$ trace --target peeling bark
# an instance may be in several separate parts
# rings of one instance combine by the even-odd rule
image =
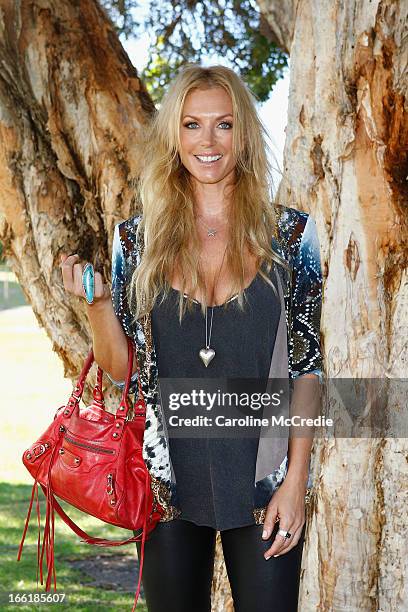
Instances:
[[[263,18],[269,26],[270,32],[263,31],[264,35],[272,40],[286,52],[290,54],[296,20],[296,15],[298,0],[286,0],[283,2],[279,2],[268,0],[258,0],[257,3],[260,9]]]
[[[77,3],[62,1],[56,3],[38,0],[26,2],[0,2],[0,208],[0,235],[7,257],[40,324],[44,326],[53,343],[54,348],[64,361],[67,377],[76,375],[90,344],[89,326],[80,299],[68,299],[63,289],[59,263],[59,252],[78,253],[81,259],[95,262],[106,278],[110,277],[110,244],[114,223],[129,215],[134,206],[134,186],[139,170],[138,144],[141,131],[152,115],[154,107],[118,39],[111,24],[96,2],[87,0]]]
[[[284,204],[306,210],[314,216],[318,226],[325,282],[322,325],[326,372],[331,377],[406,378],[408,359],[408,269],[408,102],[407,39],[408,3],[389,0],[314,2],[298,1],[285,18],[284,27],[280,23],[280,3],[264,0],[258,3],[274,34],[291,51],[289,105],[284,156],[284,174],[277,197]],[[300,610],[400,610],[408,608],[406,523],[407,517],[406,492],[408,488],[407,443],[406,439],[337,439],[326,442],[316,439],[314,458],[315,497],[303,556]],[[389,397],[387,418],[396,423],[402,398]]]

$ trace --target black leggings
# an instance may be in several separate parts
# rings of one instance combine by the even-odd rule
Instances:
[[[216,533],[215,529],[180,519],[175,519],[168,522],[159,522],[145,543],[143,575],[142,580],[148,612],[211,612],[211,591],[214,561]],[[224,558],[233,597],[235,612],[297,612],[301,562],[306,522],[303,527],[300,540],[290,551],[278,557],[265,560],[263,554],[270,547],[279,527],[277,522],[270,540],[261,539],[263,525],[254,525],[222,531],[221,538]],[[137,550],[140,559],[140,542],[136,542]]]

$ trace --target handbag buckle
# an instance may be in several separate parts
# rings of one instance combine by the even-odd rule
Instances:
[[[83,389],[83,385],[81,385],[81,386],[77,384],[73,390],[72,395],[71,393],[71,398],[74,398],[78,403],[81,399],[81,397]]]
[[[28,451],[26,455],[27,459],[31,459],[34,460],[43,454],[50,448],[50,444],[48,443],[41,443],[33,447]]]
[[[45,452],[50,448],[50,444],[48,443],[41,443],[41,444],[33,449],[34,454],[37,456],[39,456]],[[39,449],[39,452],[36,452],[37,449]]]

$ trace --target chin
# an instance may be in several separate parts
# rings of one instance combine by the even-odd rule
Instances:
[[[225,179],[225,175],[209,177],[210,176],[205,176],[193,175],[195,179],[199,182],[203,184],[215,184]]]
[[[199,182],[203,184],[215,184],[224,180],[228,177],[233,169],[229,169],[222,171],[214,172],[210,172],[206,173],[205,171],[197,172],[197,168],[187,168],[188,172]]]

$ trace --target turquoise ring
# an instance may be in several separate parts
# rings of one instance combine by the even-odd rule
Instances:
[[[94,271],[93,264],[87,263],[83,269],[82,278],[82,283],[87,303],[92,304],[94,300],[94,287],[95,289]]]

